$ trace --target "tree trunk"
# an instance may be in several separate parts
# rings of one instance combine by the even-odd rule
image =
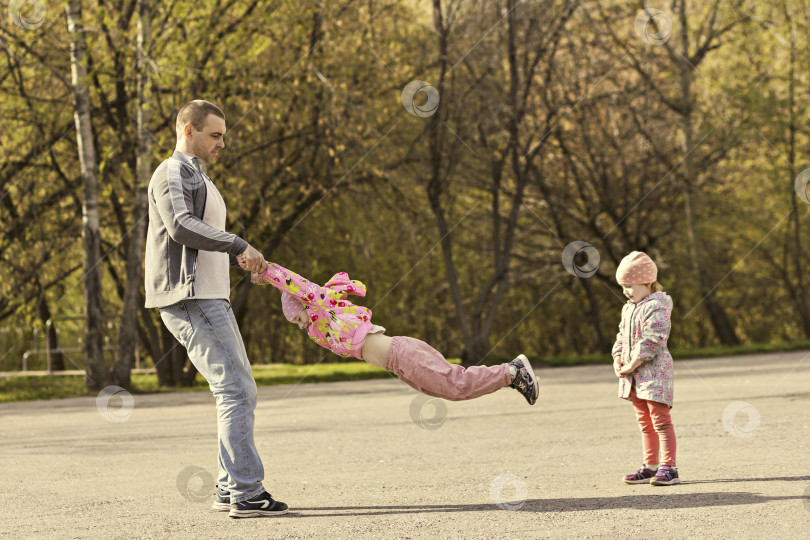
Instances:
[[[141,314],[141,323],[139,326],[139,333],[143,344],[147,349],[156,367],[163,356],[163,351],[161,339],[158,328],[154,323],[152,316],[152,310],[144,306],[144,297],[140,293],[138,302]],[[162,320],[160,326],[163,327]]]
[[[136,174],[134,185],[133,225],[129,232],[128,241],[126,273],[126,290],[124,295],[123,310],[118,338],[115,371],[119,386],[128,387],[136,349],[139,345],[138,336],[138,322],[144,243],[146,232],[148,209],[146,191],[151,174],[150,158],[151,154],[150,135],[146,127],[151,120],[148,80],[148,65],[147,61],[150,30],[150,0],[138,0],[138,10],[139,14],[137,43],[138,49],[137,68],[138,72],[137,93],[137,141]]]
[[[160,326],[161,352],[161,356],[154,359],[158,385],[160,387],[164,387],[175,386],[172,370],[172,355],[175,347],[182,347],[175,339],[169,330],[162,323]]]
[[[165,326],[161,324],[161,331],[162,356],[155,359],[155,366],[159,387],[167,387],[191,386],[195,379],[197,371],[193,364],[189,364],[186,368],[187,356],[187,350],[176,340],[172,334]]]
[[[796,116],[795,77],[797,34],[792,15],[791,16],[787,1],[784,5],[785,15],[790,28],[790,45],[791,43],[789,70],[789,106],[788,155],[790,178],[789,190],[793,227],[793,260],[796,284],[793,302],[800,319],[805,338],[810,339],[810,311],[808,307],[803,275],[802,254],[800,219],[797,196],[794,187],[794,180],[797,176],[796,165],[796,137],[798,129]],[[786,246],[786,251],[790,251],[790,247]]]
[[[476,364],[483,361],[488,349],[487,345],[501,305],[508,291],[512,252],[518,230],[517,225],[531,163],[543,141],[521,147],[521,126],[527,110],[527,102],[536,67],[545,53],[555,48],[553,44],[559,36],[558,29],[550,33],[549,41],[535,52],[533,60],[526,51],[524,58],[519,58],[517,0],[507,0],[505,8],[507,23],[506,48],[509,88],[506,106],[508,113],[505,129],[508,140],[499,157],[492,158],[491,167],[491,218],[492,274],[478,292],[476,301],[468,309],[464,302],[454,261],[451,233],[453,229],[448,227],[446,211],[442,205],[446,190],[446,178],[459,162],[449,144],[445,153],[441,129],[450,117],[447,105],[452,102],[443,96],[449,71],[447,67],[449,30],[443,19],[441,0],[433,0],[434,25],[438,39],[438,83],[436,87],[443,103],[430,120],[427,130],[429,139],[430,173],[427,185],[427,198],[439,231],[447,279],[464,342],[462,361],[464,365]],[[563,10],[559,21],[562,25],[573,12],[573,6]],[[502,183],[506,163],[511,164],[512,179]],[[508,209],[502,206],[502,199],[509,204]]]
[[[691,90],[693,66],[688,62],[689,52],[688,24],[685,0],[681,0],[680,4],[682,57],[680,62],[681,94],[680,112],[681,116],[683,158],[682,163],[684,190],[684,207],[688,247],[692,261],[694,272],[697,278],[700,293],[711,322],[720,341],[725,345],[739,345],[739,339],[722,306],[714,301],[712,287],[703,260],[702,242],[694,217],[694,196],[696,181],[692,158],[693,138],[692,111],[693,111]]]
[[[441,198],[444,191],[442,172],[442,146],[440,136],[440,131],[443,120],[443,109],[441,105],[429,121],[428,131],[430,154],[430,176],[427,187],[427,195],[430,207],[435,217],[440,236],[440,240],[448,283],[456,310],[459,325],[464,341],[464,350],[462,354],[462,363],[468,362],[480,354],[475,349],[458,281],[458,277],[453,259],[450,231],[441,203]],[[433,10],[434,24],[438,39],[439,53],[439,79],[436,87],[440,96],[442,95],[447,68],[447,47],[448,31],[444,24],[441,0],[433,0]]]
[[[37,284],[40,288],[40,295],[37,301],[37,309],[38,315],[45,329],[46,349],[50,357],[48,362],[49,368],[53,371],[65,371],[64,361],[64,357],[59,350],[60,348],[57,330],[52,318],[52,314],[46,299],[44,290],[41,289],[38,278],[36,278]]]
[[[707,313],[717,336],[724,345],[738,345],[739,341],[734,328],[728,318],[724,308],[713,299],[713,292],[702,257],[703,251],[699,231],[695,223],[693,203],[694,189],[694,181],[690,153],[692,143],[691,136],[691,121],[689,115],[683,117],[683,137],[684,157],[682,165],[684,172],[684,209],[686,225],[687,241],[693,268],[693,273],[696,275],[700,293]]]
[[[585,291],[586,298],[588,303],[588,317],[590,318],[592,327],[596,338],[596,343],[593,343],[597,350],[610,350],[613,344],[612,337],[606,336],[602,328],[598,297],[592,289],[591,280],[581,278],[577,280],[581,285]]]
[[[74,102],[74,120],[76,128],[84,195],[82,209],[82,234],[84,254],[84,293],[85,323],[84,332],[86,385],[88,389],[97,391],[114,383],[112,374],[105,364],[103,353],[103,329],[100,240],[98,200],[98,167],[92,132],[89,92],[86,83],[86,42],[83,34],[81,0],[70,0],[66,8],[68,27],[70,35],[71,77]]]
[[[482,336],[478,335],[470,340],[466,340],[461,355],[461,363],[465,366],[469,366],[482,365],[484,358],[487,353],[487,348],[486,341]]]

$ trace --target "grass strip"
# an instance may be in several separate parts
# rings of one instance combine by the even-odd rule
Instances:
[[[317,383],[364,380],[391,377],[389,373],[363,362],[348,362],[312,364],[306,365],[280,364],[254,365],[252,370],[258,386],[306,383]],[[0,403],[88,396],[96,396],[95,392],[87,391],[83,375],[45,376],[18,375],[0,378]],[[671,350],[674,359],[711,358],[763,353],[785,352],[799,350],[810,350],[810,340],[768,344],[752,344],[729,347],[718,346],[687,350]],[[603,353],[578,355],[564,355],[530,358],[535,367],[564,367],[613,363],[610,354]],[[133,374],[131,392],[137,394],[184,391],[199,391],[208,389],[207,383],[198,375],[192,387],[158,388],[156,374],[146,374]],[[508,361],[512,358],[492,359],[493,363]],[[459,359],[450,359],[454,363],[459,363]]]

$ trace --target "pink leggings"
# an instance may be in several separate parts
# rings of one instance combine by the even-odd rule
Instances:
[[[630,396],[636,412],[638,421],[642,434],[642,441],[645,464],[666,464],[676,468],[676,438],[670,415],[669,405],[662,403],[638,398],[632,388]],[[662,451],[662,459],[659,463],[659,446]]]
[[[468,400],[491,393],[510,384],[512,380],[507,363],[496,366],[474,366],[467,368],[447,362],[442,354],[423,341],[411,337],[395,336],[392,340],[386,359],[385,369],[397,375],[399,379],[424,394],[453,401]]]

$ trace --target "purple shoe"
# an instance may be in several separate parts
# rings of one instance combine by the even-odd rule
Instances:
[[[656,472],[648,468],[643,464],[635,473],[626,475],[623,479],[624,482],[628,484],[636,484],[649,483],[656,473]]]
[[[681,483],[677,470],[668,465],[661,465],[655,475],[650,481],[650,485],[672,485]]]

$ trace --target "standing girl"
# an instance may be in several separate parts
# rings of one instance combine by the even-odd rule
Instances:
[[[362,282],[350,279],[346,272],[337,273],[322,287],[274,263],[270,263],[264,274],[252,274],[252,283],[260,285],[269,284],[282,291],[282,309],[286,318],[306,331],[310,338],[318,344],[341,356],[358,358],[393,373],[401,380],[424,394],[455,401],[473,399],[506,387],[516,388],[532,406],[538,397],[539,385],[528,359],[522,354],[510,362],[495,366],[474,366],[467,368],[447,362],[442,354],[423,341],[405,336],[388,337],[384,333],[386,329],[371,322],[372,310],[353,304],[347,295],[365,296],[366,288]]]
[[[673,360],[667,346],[671,325],[670,316],[673,304],[671,298],[657,281],[657,267],[650,257],[644,253],[635,251],[622,259],[615,276],[629,302],[623,307],[619,332],[612,350],[614,371],[619,378],[619,397],[630,400],[634,406],[642,436],[644,463],[635,473],[626,475],[623,481],[629,484],[648,483],[655,485],[670,485],[680,483],[676,465],[676,438],[670,415],[673,399]]]

